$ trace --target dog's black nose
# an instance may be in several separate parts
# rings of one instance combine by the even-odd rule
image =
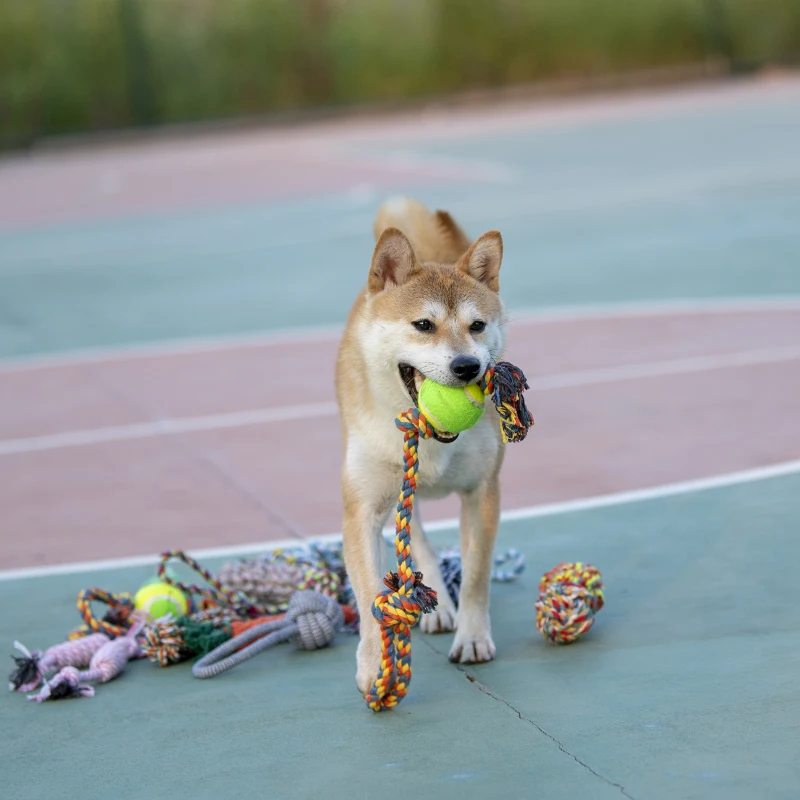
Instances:
[[[477,377],[480,370],[480,360],[472,356],[457,356],[451,363],[450,368],[452,372],[459,380],[470,381]]]

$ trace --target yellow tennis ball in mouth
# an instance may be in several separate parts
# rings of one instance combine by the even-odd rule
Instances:
[[[141,587],[134,597],[134,607],[148,614],[154,619],[159,619],[169,613],[175,618],[186,615],[189,610],[189,602],[185,594],[178,588],[156,579],[147,583]]]
[[[419,410],[437,431],[456,434],[467,430],[475,425],[484,413],[485,403],[485,395],[479,386],[472,384],[462,387],[453,387],[440,384],[425,378],[420,388],[418,400]]]

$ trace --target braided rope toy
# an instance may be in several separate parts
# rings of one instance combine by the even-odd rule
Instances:
[[[422,614],[432,611],[438,603],[436,593],[422,582],[423,574],[415,570],[411,553],[410,528],[419,467],[418,448],[419,440],[433,437],[434,429],[418,408],[412,408],[396,417],[395,423],[404,434],[403,455],[405,467],[396,512],[395,548],[398,571],[388,573],[384,578],[386,589],[379,593],[372,605],[372,612],[380,627],[381,643],[381,662],[377,677],[364,697],[368,707],[375,711],[394,708],[407,694],[411,678],[411,629],[419,620]],[[522,441],[534,422],[526,407],[522,392],[529,387],[523,373],[516,367],[505,361],[488,368],[480,385],[486,396],[491,397],[501,419],[501,432],[504,443]]]
[[[198,654],[209,652],[232,636],[233,621],[228,617],[221,615],[213,619],[197,620],[193,616],[155,622],[145,627],[140,641],[144,656],[153,662],[165,667],[184,661]]]
[[[352,606],[352,588],[347,583],[341,549],[313,542],[300,547],[286,550],[278,549],[257,558],[225,563],[215,576],[182,551],[174,550],[162,553],[159,572],[165,581],[187,594],[202,594],[204,608],[182,617],[150,621],[143,631],[142,640],[143,652],[148,659],[164,667],[192,658],[204,656],[250,627],[282,618],[287,611],[292,593],[309,589],[339,601],[350,630],[357,627],[358,617]],[[167,575],[166,566],[172,557],[181,560],[206,580],[211,588],[188,586]]]
[[[141,630],[142,623],[137,623],[129,629],[125,636],[121,636],[106,642],[92,656],[87,670],[81,671],[74,666],[65,666],[50,680],[46,682],[38,694],[28,696],[28,700],[33,700],[40,703],[49,700],[77,697],[93,697],[95,692],[94,687],[82,681],[108,682],[122,673],[128,661],[143,656],[137,637]]]
[[[278,549],[259,558],[224,564],[215,578],[232,590],[240,591],[252,599],[261,615],[273,615],[283,613],[288,609],[290,599],[295,591],[314,590],[329,597],[338,598],[344,585],[343,568],[333,563],[336,555],[316,545],[307,548],[290,550]]]
[[[11,656],[17,666],[9,677],[9,690],[27,693],[37,688],[46,678],[48,673],[58,671],[67,666],[82,668],[89,665],[93,656],[102,646],[110,641],[109,637],[102,633],[95,633],[70,641],[60,643],[49,648],[43,653],[39,651],[31,652],[19,642],[14,641],[14,647],[22,653],[23,657]]]
[[[564,562],[558,565],[545,574],[540,581],[540,595],[535,605],[537,630],[552,643],[565,644],[573,642],[588,631],[593,625],[595,616],[604,606],[603,583],[601,573],[592,565],[579,562],[573,563]]]
[[[143,632],[141,644],[145,656],[151,661],[165,667],[196,657],[202,657],[213,651],[227,641],[240,635],[249,629],[285,618],[285,612],[277,615],[267,615],[250,619],[236,619],[221,615],[214,618],[204,619],[200,617],[208,612],[199,612],[197,615],[159,622],[147,626]],[[352,607],[340,603],[346,626],[352,626],[357,619],[357,611]]]
[[[192,667],[193,676],[202,679],[214,677],[232,668],[274,645],[287,640],[293,641],[301,650],[313,650],[327,646],[332,642],[336,632],[344,623],[344,614],[338,602],[333,598],[311,590],[302,590],[292,595],[285,617],[251,627],[223,644],[196,662]]]
[[[112,638],[124,635],[132,624],[134,611],[134,598],[129,592],[113,593],[97,588],[90,588],[79,592],[77,598],[77,608],[84,621],[82,625],[72,631],[68,636],[68,640],[75,640],[96,633],[103,633]],[[109,609],[103,619],[97,619],[92,610],[91,604],[93,600],[109,605]]]
[[[161,554],[157,573],[160,580],[179,589],[189,596],[199,595],[205,598],[210,604],[222,606],[230,609],[239,616],[250,617],[258,616],[259,612],[257,605],[251,598],[242,592],[233,590],[224,585],[196,561],[183,551],[179,550],[169,550]],[[168,572],[166,568],[167,563],[173,559],[180,560],[203,578],[211,588],[185,584],[172,577]]]

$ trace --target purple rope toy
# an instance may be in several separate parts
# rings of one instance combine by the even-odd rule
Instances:
[[[95,693],[94,687],[81,681],[95,681],[101,683],[106,683],[121,674],[129,660],[143,657],[142,648],[136,638],[144,626],[139,623],[129,629],[126,635],[106,642],[91,657],[88,670],[80,671],[74,666],[64,666],[55,677],[45,684],[38,694],[28,696],[28,700],[33,700],[40,703],[47,700],[74,697],[93,697]]]
[[[23,645],[15,640],[14,647],[22,653],[22,657],[12,656],[17,666],[9,677],[9,690],[27,693],[37,688],[46,678],[48,674],[69,667],[85,668],[89,665],[93,656],[102,646],[110,641],[109,637],[102,633],[95,633],[80,639],[57,644],[49,648],[43,653],[37,650],[32,653]]]

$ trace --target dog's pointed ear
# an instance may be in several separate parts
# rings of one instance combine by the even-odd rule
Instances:
[[[459,268],[494,291],[499,291],[499,274],[503,253],[503,244],[501,234],[497,230],[492,230],[479,237],[461,258],[458,263]]]
[[[374,252],[368,280],[368,292],[377,293],[387,288],[404,284],[420,270],[419,266],[411,244],[406,237],[399,229],[390,227],[384,230],[378,240]]]

